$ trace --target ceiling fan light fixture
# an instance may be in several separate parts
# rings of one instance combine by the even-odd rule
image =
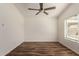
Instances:
[[[45,10],[44,11],[43,13],[47,15],[49,14],[46,12],[46,11],[54,9],[56,9],[56,7],[55,6],[47,8],[43,8],[43,3],[39,3],[40,9],[28,8],[28,10],[30,10],[39,11],[35,14],[38,15],[41,11]]]

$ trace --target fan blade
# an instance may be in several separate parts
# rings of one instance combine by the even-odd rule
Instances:
[[[43,3],[38,4],[40,5],[40,10],[43,10]]]
[[[35,14],[37,15],[43,10],[40,10],[40,11]]]
[[[39,11],[41,9],[38,9],[28,8],[28,10],[35,10]]]
[[[44,11],[45,14],[48,15],[48,13]]]
[[[56,9],[56,7],[50,7],[48,8],[43,9],[45,10],[49,10]]]

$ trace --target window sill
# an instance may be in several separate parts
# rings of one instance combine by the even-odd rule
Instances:
[[[71,41],[79,43],[79,39],[68,36],[67,37],[63,37],[67,40],[71,40]]]

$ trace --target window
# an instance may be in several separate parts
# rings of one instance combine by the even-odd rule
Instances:
[[[73,41],[78,41],[79,39],[79,15],[75,15],[77,16],[73,16],[69,18],[64,21],[64,36],[66,39],[75,40]]]

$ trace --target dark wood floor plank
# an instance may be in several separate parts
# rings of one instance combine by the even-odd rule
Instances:
[[[5,56],[78,56],[78,55],[69,49],[60,44],[61,43],[55,42],[25,42],[23,43],[12,51],[8,54]]]

